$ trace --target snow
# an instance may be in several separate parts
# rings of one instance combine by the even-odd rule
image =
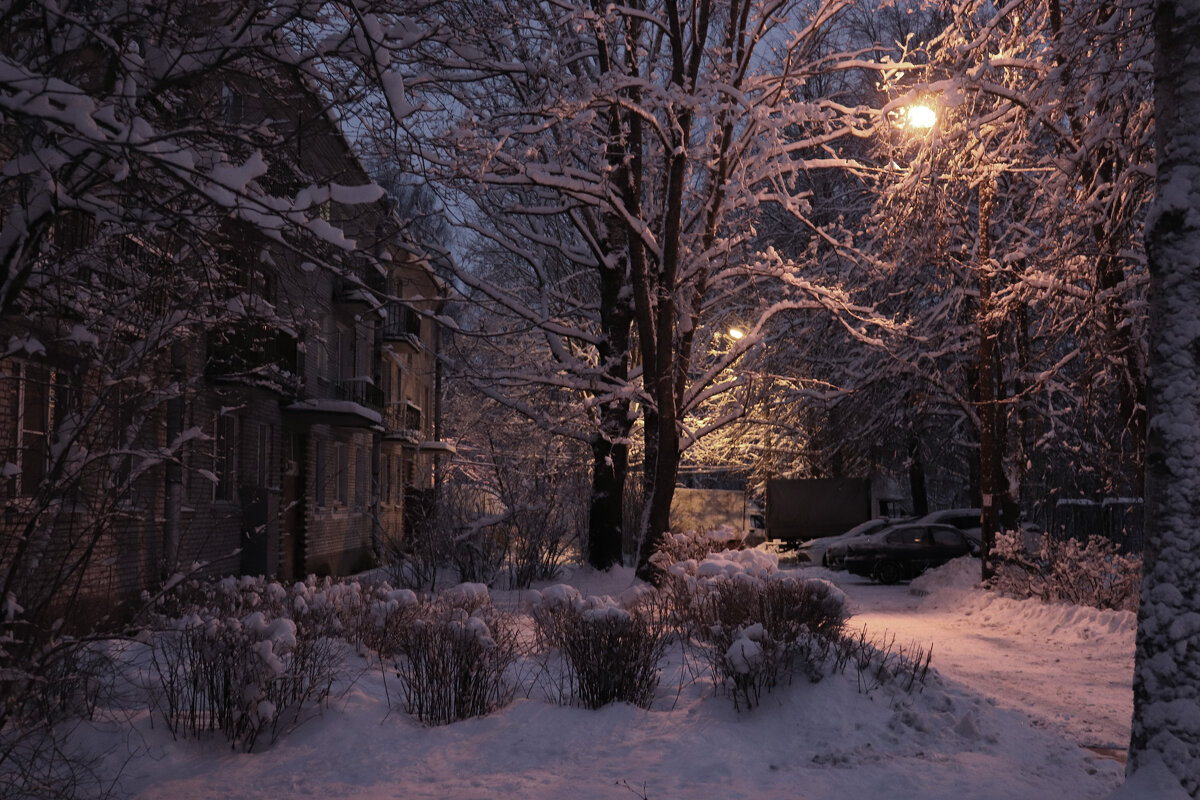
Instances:
[[[638,796],[832,800],[853,797],[920,797],[924,800],[1044,797],[1065,800],[1108,797],[1122,781],[1121,749],[1128,738],[1134,621],[1131,614],[995,597],[973,586],[979,562],[963,558],[906,585],[886,587],[812,567],[793,570],[797,576],[834,580],[850,599],[852,631],[865,626],[872,641],[933,647],[932,669],[920,691],[909,693],[862,678],[852,668],[814,683],[802,678],[763,696],[762,706],[740,713],[675,646],[666,658],[658,696],[650,711],[619,704],[593,711],[553,705],[533,690],[491,716],[428,729],[386,703],[398,687],[362,654],[350,671],[356,677],[337,688],[332,705],[254,754],[234,753],[222,739],[173,741],[160,721],[136,711],[131,732],[125,719],[96,723],[81,741],[114,764],[128,758],[118,794],[140,800],[306,797],[358,800],[519,797],[528,800]],[[523,614],[532,602],[588,602],[595,608],[617,608],[610,599],[639,593],[631,570],[577,570],[540,591],[492,593],[495,604]],[[1171,797],[1154,784],[1162,777],[1147,769],[1121,797]],[[747,665],[758,655],[758,631],[750,625],[733,645]],[[454,592],[470,602],[481,598],[479,584],[462,584]],[[402,591],[394,599],[407,604],[416,598]],[[265,624],[252,614],[246,624]]]
[[[296,412],[305,411],[354,415],[368,420],[376,424],[381,424],[382,418],[379,413],[360,404],[352,401],[326,398],[309,398],[289,405],[286,410]]]

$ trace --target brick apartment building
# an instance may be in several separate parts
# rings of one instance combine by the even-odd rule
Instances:
[[[436,459],[452,448],[439,441],[436,314],[441,287],[430,264],[408,240],[386,198],[360,203],[369,178],[338,128],[299,77],[275,74],[269,88],[240,74],[206,90],[230,123],[271,127],[279,147],[261,181],[273,193],[303,198],[306,186],[333,184],[345,190],[309,191],[313,209],[346,238],[336,259],[308,259],[303,248],[332,246],[267,236],[245,223],[229,221],[212,265],[192,264],[188,242],[139,240],[125,233],[105,239],[94,220],[75,212],[57,217],[43,257],[46,279],[30,290],[38,297],[0,319],[0,447],[0,565],[23,564],[11,586],[23,585],[27,597],[71,581],[85,594],[111,599],[133,597],[175,571],[270,575],[292,580],[311,573],[341,575],[372,565],[386,542],[404,536],[406,506],[430,496]],[[149,347],[164,320],[173,320],[169,346]],[[235,277],[199,294],[195,291],[209,274]],[[208,310],[176,300],[184,283]]]

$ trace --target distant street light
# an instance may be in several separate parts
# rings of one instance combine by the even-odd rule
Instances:
[[[745,334],[741,329],[734,327],[729,329],[728,334],[731,339],[735,340],[739,340],[743,338]]]

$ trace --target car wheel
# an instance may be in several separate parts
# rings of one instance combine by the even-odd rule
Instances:
[[[901,578],[901,570],[899,564],[894,561],[881,561],[876,567],[876,577],[879,582],[883,584],[894,584]]]

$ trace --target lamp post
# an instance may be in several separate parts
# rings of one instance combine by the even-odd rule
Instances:
[[[979,338],[975,367],[976,375],[975,384],[979,442],[979,470],[982,579],[989,580],[995,571],[991,556],[997,534],[1004,528],[1003,514],[1016,509],[1009,492],[1003,466],[1006,446],[1005,423],[999,396],[1002,379],[999,344],[999,325],[994,316],[990,225],[996,202],[996,173],[987,166],[977,189],[976,272],[978,283],[978,302],[977,323]],[[939,119],[934,106],[921,103],[901,109],[900,116],[907,128],[923,134],[933,129]]]

